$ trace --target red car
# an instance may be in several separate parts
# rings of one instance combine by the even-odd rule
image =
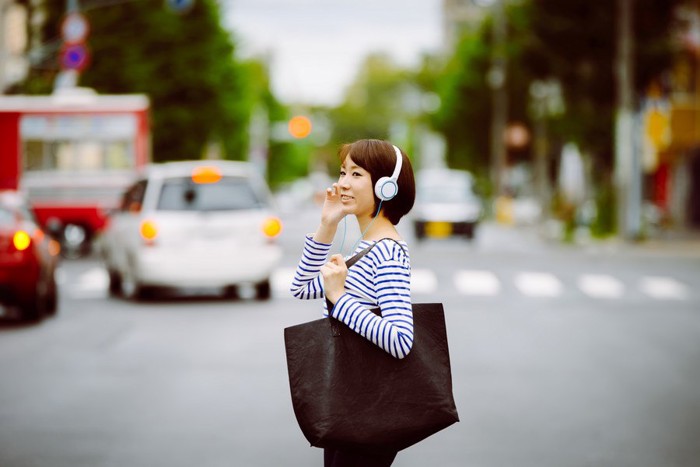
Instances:
[[[2,191],[0,195],[0,316],[9,315],[12,308],[17,309],[21,318],[30,321],[39,321],[43,316],[55,314],[57,309],[57,287],[55,275],[60,249],[59,243],[44,233],[35,220],[33,215],[20,195],[13,191]]]

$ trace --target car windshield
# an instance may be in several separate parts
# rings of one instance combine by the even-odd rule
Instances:
[[[474,196],[468,186],[461,184],[446,184],[442,185],[419,186],[417,190],[417,195],[420,201],[427,203],[458,203],[474,199]]]
[[[157,206],[157,210],[174,211],[224,211],[253,209],[265,206],[264,200],[254,189],[249,179],[240,177],[225,177],[215,183],[200,184],[194,183],[190,177],[171,178],[164,181]]]

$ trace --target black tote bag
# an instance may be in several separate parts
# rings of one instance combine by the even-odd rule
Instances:
[[[404,359],[396,359],[334,318],[324,318],[285,328],[284,335],[290,388],[294,412],[302,432],[312,446],[345,450],[402,450],[459,421],[453,396],[450,363],[443,307],[440,303],[413,304],[414,338],[412,349]],[[349,265],[367,252],[369,248],[347,261]]]

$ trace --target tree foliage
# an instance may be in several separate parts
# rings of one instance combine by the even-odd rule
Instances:
[[[391,125],[402,113],[401,89],[406,73],[399,67],[387,55],[375,53],[368,56],[361,66],[357,76],[346,92],[344,100],[341,105],[331,111],[330,116],[334,123],[334,129],[332,139],[333,145],[352,141],[362,138],[369,138],[388,139]]]
[[[598,163],[607,169],[612,166],[614,117],[616,104],[616,78],[615,74],[617,26],[618,15],[617,2],[593,2],[581,0],[532,0],[530,11],[530,34],[523,39],[526,44],[524,51],[525,64],[535,77],[554,77],[561,82],[568,111],[561,127],[566,137],[575,141],[595,155]],[[636,97],[640,98],[651,81],[658,79],[671,66],[673,16],[674,10],[685,0],[634,0],[633,5],[634,81]]]
[[[211,143],[219,144],[226,159],[244,159],[247,143],[247,125],[251,104],[246,68],[235,60],[233,38],[222,27],[218,3],[214,0],[197,0],[191,9],[181,14],[170,11],[161,0],[123,2],[83,1],[81,5],[90,22],[91,32],[88,41],[92,57],[91,63],[81,77],[81,85],[91,87],[102,93],[144,93],[150,96],[152,104],[153,154],[155,161],[199,159]],[[42,32],[44,42],[59,35],[58,30],[66,0],[45,0],[47,19]],[[46,92],[56,72],[37,71],[31,74],[24,88],[32,92]]]
[[[508,27],[507,61],[508,121],[529,123],[529,84],[536,79],[556,79],[561,83],[567,111],[554,124],[555,137],[563,141],[575,141],[604,167],[612,166],[613,118],[616,104],[614,71],[616,43],[616,2],[592,2],[588,0],[531,0],[509,3],[506,11]],[[491,92],[486,80],[490,62],[492,42],[490,34],[491,18],[487,18],[465,34],[446,65],[444,75],[439,79],[438,88],[443,105],[434,125],[446,136],[448,147],[448,161],[451,166],[469,169],[483,176],[487,172],[490,158],[489,135],[491,112]],[[671,32],[673,25],[673,10],[685,0],[636,0],[634,4],[635,80],[636,92],[639,97],[650,81],[660,76],[669,66],[671,58]],[[511,162],[527,155],[509,153]]]

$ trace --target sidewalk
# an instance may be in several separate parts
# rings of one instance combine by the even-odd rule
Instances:
[[[700,258],[700,230],[666,230],[658,232],[650,238],[638,241],[626,240],[616,237],[605,239],[598,239],[590,237],[587,232],[581,235],[572,243],[566,243],[548,234],[542,226],[531,226],[527,229],[536,229],[541,237],[551,246],[557,246],[583,249],[592,253],[611,254],[623,253],[668,256],[678,256]]]

